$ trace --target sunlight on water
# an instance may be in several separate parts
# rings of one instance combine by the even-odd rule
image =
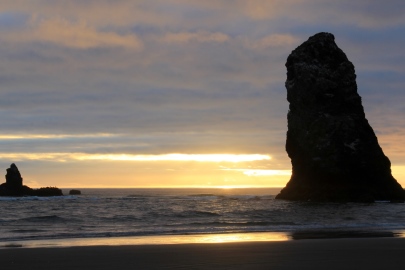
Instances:
[[[405,213],[403,204],[377,203],[373,204],[296,202],[291,202],[273,199],[280,189],[242,189],[224,185],[220,188],[194,189],[82,189],[82,195],[50,198],[29,197],[15,198],[4,197],[0,199],[3,214],[0,218],[0,248],[25,247],[45,247],[111,245],[143,245],[201,243],[217,243],[271,241],[283,241],[291,239],[333,238],[352,237],[405,237],[401,234],[405,229]]]
[[[0,243],[0,248],[22,247],[25,248],[53,247],[89,246],[101,246],[106,245],[110,246],[129,245],[156,245],[179,244],[205,244],[224,243],[247,242],[285,241],[290,240],[290,236],[284,233],[278,233],[266,232],[264,233],[241,233],[219,234],[193,235],[173,235],[153,236],[131,237],[92,238],[59,239],[28,241],[20,241]]]
[[[290,240],[290,238],[287,234],[281,233],[275,233],[267,232],[265,233],[246,233],[224,234],[216,234],[200,236],[191,239],[189,240],[194,240],[193,243],[219,243],[240,242],[248,242],[271,241],[283,241]]]

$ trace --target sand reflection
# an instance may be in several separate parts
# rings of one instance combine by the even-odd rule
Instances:
[[[152,236],[128,237],[93,238],[56,239],[29,241],[21,241],[0,243],[0,248],[8,248],[12,247],[27,248],[50,247],[61,247],[84,246],[108,246],[131,245],[156,245],[179,244],[201,244],[245,242],[281,241],[286,241],[292,239],[286,233],[264,232],[258,233],[240,233],[218,234],[185,235],[174,235]]]

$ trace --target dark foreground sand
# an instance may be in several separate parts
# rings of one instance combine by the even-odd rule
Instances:
[[[295,241],[240,243],[203,244],[149,245],[119,246],[99,246],[52,248],[12,248],[0,250],[0,269],[4,270],[13,269],[95,269],[99,270],[106,269],[230,269],[328,269],[405,269],[405,238],[354,238],[347,239],[299,240]]]

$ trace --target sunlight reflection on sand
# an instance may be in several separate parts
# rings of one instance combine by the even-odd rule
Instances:
[[[52,247],[88,246],[102,246],[106,245],[110,246],[127,245],[150,245],[173,244],[189,244],[220,243],[243,242],[283,241],[291,240],[291,237],[285,233],[265,232],[259,233],[240,233],[218,234],[186,235],[174,235],[152,236],[128,237],[95,238],[84,238],[62,239],[37,240],[33,241],[21,241],[0,243],[0,248],[20,247],[27,248]]]

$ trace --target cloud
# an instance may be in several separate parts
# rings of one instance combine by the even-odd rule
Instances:
[[[349,19],[352,23],[357,25],[360,27],[368,29],[377,29],[388,28],[397,25],[404,25],[405,17],[405,4],[403,1],[397,0],[392,1],[388,4],[380,1],[366,1],[368,0],[354,1],[346,0],[336,5],[336,9],[341,10],[341,11],[345,10],[347,12],[342,12],[342,19]]]
[[[309,36],[320,31],[330,31],[335,34],[337,42],[356,66],[359,87],[369,119],[375,129],[384,132],[400,124],[402,89],[404,85],[403,22],[404,4],[396,0],[389,3],[363,0],[327,2],[318,0],[253,1],[237,0],[199,1],[177,0],[135,1],[85,0],[45,0],[31,1],[16,0],[0,2],[0,25],[2,46],[0,50],[1,63],[0,86],[0,127],[3,133],[33,133],[30,138],[3,138],[1,145],[4,152],[21,152],[48,153],[52,151],[108,154],[127,153],[133,154],[192,153],[258,153],[269,150],[281,169],[291,166],[284,150],[288,106],[284,85],[286,71],[284,64],[289,53]],[[109,133],[111,137],[73,137],[68,134],[93,134]],[[48,133],[68,136],[41,138],[34,136]],[[378,102],[387,102],[381,111],[376,110]],[[396,161],[404,160],[395,152]],[[395,77],[381,71],[395,72]],[[391,144],[389,148],[392,154],[395,146]]]
[[[287,13],[285,12],[292,9],[289,9],[294,5],[298,5],[304,1],[300,0],[292,0],[294,1],[288,0],[284,1],[280,0],[270,1],[262,0],[246,1],[238,1],[239,5],[241,9],[245,10],[246,14],[252,18],[258,20],[265,20],[274,19],[274,18],[282,15]]]
[[[64,139],[69,138],[67,139],[88,138],[92,138],[90,139],[99,138],[108,138],[118,136],[117,134],[99,134],[95,133],[89,134],[36,134],[30,133],[32,134],[0,134],[0,140],[29,140],[33,139],[40,140]]]
[[[300,39],[290,34],[272,34],[265,37],[258,39],[254,40],[250,39],[247,37],[239,37],[245,45],[246,46],[254,50],[264,50],[276,47],[291,47],[299,43]]]
[[[193,33],[189,32],[171,33],[167,33],[160,39],[164,41],[163,42],[171,44],[173,43],[178,44],[192,42],[194,41],[203,43],[207,42],[222,43],[229,41],[229,36],[225,34],[219,32],[211,33],[207,31],[198,31],[200,32]]]
[[[32,1],[17,0],[13,1],[0,1],[0,10],[17,13],[29,14],[33,20],[38,20],[43,19],[50,20],[54,20],[58,18],[63,18],[70,21],[79,21],[84,20],[92,26],[102,27],[123,27],[127,29],[139,24],[157,25],[162,27],[179,24],[181,20],[178,13],[174,13],[169,11],[176,11],[177,3],[170,1],[163,1],[159,0],[155,1],[141,0],[137,1],[127,0],[117,0],[112,2],[109,0],[88,0],[84,1],[78,0],[57,0],[53,1],[45,0]]]
[[[45,0],[29,1],[15,0],[13,1],[1,1],[0,6],[1,10],[31,14],[37,18],[54,16],[56,14],[61,14],[69,20],[86,19],[91,25],[104,26],[112,25],[122,27],[146,24],[168,29],[173,28],[188,28],[220,26],[226,24],[240,26],[240,22],[246,23],[250,21],[267,23],[271,22],[278,24],[281,19],[289,25],[294,24],[314,23],[324,25],[353,25],[365,28],[384,28],[403,23],[405,6],[404,2],[400,0],[393,0],[388,3],[379,1],[360,0],[356,1],[346,0],[331,2],[327,2],[320,0],[252,0],[248,1],[244,0],[191,1],[185,0],[140,0],[136,1],[126,0],[119,0],[112,2],[108,0],[88,0],[84,1],[76,0],[57,0],[53,1]]]
[[[291,176],[291,170],[282,170],[262,169],[242,169],[244,168],[232,169],[226,168],[220,170],[229,171],[233,171],[242,172],[244,175],[256,177],[271,176]]]
[[[79,49],[87,49],[103,47],[118,47],[139,50],[143,47],[142,41],[134,34],[121,35],[113,32],[103,31],[99,31],[94,27],[83,21],[76,23],[72,23],[63,19],[58,19],[54,20],[42,20],[38,22],[32,22],[31,30],[26,31],[9,33],[9,40],[13,42],[49,42],[57,45]]]
[[[405,13],[405,3],[399,0],[395,0],[388,3],[377,1],[361,0],[357,1],[345,0],[332,2],[327,2],[320,0],[312,0],[308,1],[298,0],[272,1],[260,0],[246,1],[240,0],[234,5],[252,19],[259,20],[278,20],[284,17],[292,21],[311,22],[322,22],[333,25],[355,25],[362,28],[368,29],[389,27],[400,24],[404,25]]]

